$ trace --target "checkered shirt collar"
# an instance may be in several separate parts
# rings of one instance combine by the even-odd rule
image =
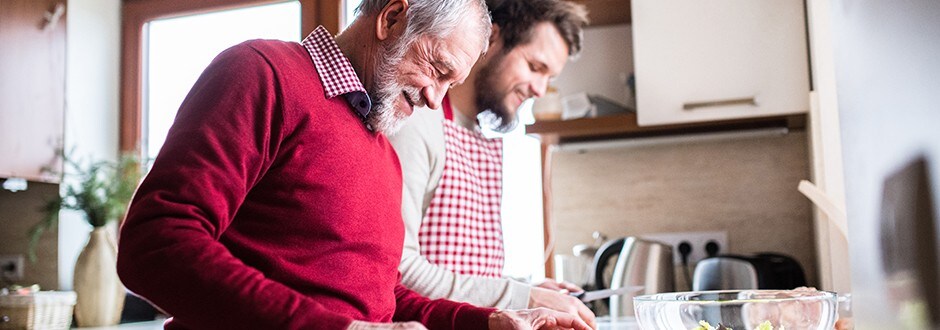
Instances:
[[[371,111],[371,102],[360,80],[348,59],[342,53],[329,31],[324,26],[319,26],[302,41],[312,59],[319,74],[327,98],[333,98],[342,94],[359,115],[364,117]]]

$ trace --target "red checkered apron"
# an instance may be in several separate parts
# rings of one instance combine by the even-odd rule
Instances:
[[[502,276],[504,254],[500,212],[501,206],[502,140],[498,139],[487,139],[479,132],[462,127],[453,122],[453,111],[450,105],[449,98],[445,96],[443,103],[444,116],[443,125],[445,145],[445,159],[442,177],[428,208],[419,231],[420,253],[432,263],[460,274],[494,277]]]

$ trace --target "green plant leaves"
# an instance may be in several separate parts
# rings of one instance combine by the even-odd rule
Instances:
[[[123,155],[117,162],[107,161],[97,161],[86,164],[80,160],[76,160],[69,155],[62,153],[65,166],[64,173],[56,173],[62,178],[61,183],[65,186],[64,194],[46,202],[40,210],[45,214],[42,220],[31,228],[28,233],[30,239],[28,255],[31,262],[36,260],[35,249],[43,233],[57,225],[59,210],[66,209],[81,211],[88,223],[95,227],[102,227],[113,221],[121,220],[132,197],[143,175],[143,166],[140,158],[134,154]]]

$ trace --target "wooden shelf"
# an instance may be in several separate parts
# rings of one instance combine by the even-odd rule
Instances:
[[[556,143],[590,140],[668,135],[724,131],[733,130],[775,127],[786,127],[792,129],[801,129],[806,127],[806,114],[742,119],[695,123],[654,126],[638,126],[635,113],[618,115],[558,121],[539,121],[526,127],[526,134],[537,135],[543,142]]]
[[[631,9],[629,0],[571,0],[574,2],[582,4],[587,8],[590,21],[590,26],[598,26],[624,24],[630,24],[631,20]]]

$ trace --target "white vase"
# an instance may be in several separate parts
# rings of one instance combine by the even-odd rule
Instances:
[[[118,277],[116,269],[117,251],[113,236],[106,227],[96,227],[91,233],[87,244],[80,254],[75,266],[73,288],[77,295],[77,302],[75,308],[75,316],[78,326],[85,327],[109,326],[118,324],[124,304],[126,290]]]

